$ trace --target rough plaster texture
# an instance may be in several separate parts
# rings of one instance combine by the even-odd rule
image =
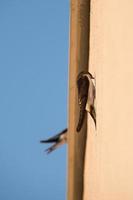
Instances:
[[[133,200],[133,116],[133,58],[133,0],[110,0],[112,1],[103,0],[99,1],[95,0],[91,0],[91,22],[90,45],[90,71],[96,76],[97,104],[97,130],[95,131],[93,122],[89,116],[88,119],[88,127],[86,153],[86,159],[84,177],[84,200]]]

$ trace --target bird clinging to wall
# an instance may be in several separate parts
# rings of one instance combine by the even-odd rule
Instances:
[[[80,131],[83,125],[84,120],[86,112],[87,111],[89,112],[92,117],[94,121],[96,127],[96,114],[94,105],[95,97],[95,87],[93,81],[92,81],[94,78],[91,73],[82,71],[84,72],[79,73],[78,77],[77,78],[78,95],[78,101],[80,109],[79,114],[79,119],[78,124],[76,129],[78,133]]]

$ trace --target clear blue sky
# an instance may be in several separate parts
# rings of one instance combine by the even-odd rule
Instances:
[[[68,52],[69,20],[69,0],[48,1],[44,0],[5,0],[0,2],[0,122],[0,200],[65,200],[66,192],[66,146],[62,147],[48,156],[43,152],[48,146],[39,143],[39,140],[46,138],[61,130],[67,126],[67,96],[68,74]]]

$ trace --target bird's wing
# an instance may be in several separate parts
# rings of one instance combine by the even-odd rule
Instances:
[[[78,94],[78,99],[80,110],[79,117],[78,126],[77,124],[77,129],[76,129],[78,133],[81,130],[85,116],[86,111],[85,110],[88,97],[89,82],[88,78],[84,76],[84,77],[79,79],[78,81],[77,79]]]
[[[60,140],[60,136],[66,133],[68,129],[67,128],[65,129],[59,133],[54,136],[49,138],[45,140],[42,140],[39,142],[44,143],[51,143],[58,142]]]
[[[60,146],[66,143],[66,141],[64,140],[61,141],[56,143],[45,150],[46,153],[48,154],[55,150],[56,149]]]

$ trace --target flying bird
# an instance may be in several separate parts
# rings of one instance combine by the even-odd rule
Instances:
[[[81,130],[84,120],[86,112],[87,111],[89,112],[92,117],[94,121],[96,127],[96,114],[94,105],[95,97],[95,87],[93,81],[94,78],[91,73],[82,71],[84,72],[79,73],[78,77],[77,78],[78,95],[78,103],[80,108],[79,115],[79,119],[78,124],[76,129],[78,133]]]
[[[50,153],[57,148],[62,145],[66,143],[67,141],[67,133],[68,129],[67,128],[65,129],[59,133],[45,140],[41,140],[40,143],[55,143],[47,149],[45,151],[49,154]]]

